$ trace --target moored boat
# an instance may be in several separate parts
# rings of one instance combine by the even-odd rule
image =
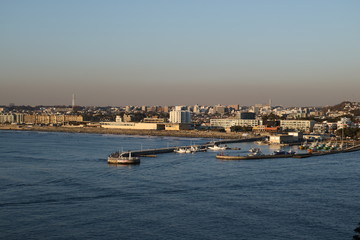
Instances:
[[[209,146],[208,149],[211,150],[216,151],[225,150],[229,148],[226,146],[222,147],[218,145],[213,145],[215,146]]]
[[[107,162],[110,164],[140,164],[140,158],[135,156],[131,156],[131,152],[129,152],[127,157],[126,155],[125,157],[124,153],[120,154],[119,152],[119,156],[115,157],[116,156],[109,156]]]
[[[174,152],[179,153],[191,153],[195,151],[193,151],[189,148],[177,148],[179,149],[175,149]]]

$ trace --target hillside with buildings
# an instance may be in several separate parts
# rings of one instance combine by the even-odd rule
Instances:
[[[223,132],[251,132],[255,134],[273,134],[283,132],[297,131],[305,133],[324,134],[335,134],[337,130],[342,128],[353,129],[359,129],[360,115],[360,104],[353,102],[343,102],[334,106],[321,108],[317,107],[294,107],[272,106],[268,104],[258,104],[251,106],[229,105],[202,106],[198,105],[190,106],[156,106],[94,107],[68,106],[0,106],[0,124],[6,125],[31,126],[98,128],[105,129],[167,131],[182,131],[189,130]]]
[[[339,114],[349,115],[356,116],[360,116],[360,104],[359,102],[355,102],[345,101],[341,103],[333,106],[328,106],[323,108],[323,109],[325,113],[333,112]]]

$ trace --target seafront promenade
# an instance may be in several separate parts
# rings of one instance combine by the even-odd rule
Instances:
[[[250,138],[254,137],[253,135],[243,136],[243,133],[236,133],[234,132],[230,133],[209,131],[187,130],[174,131],[156,130],[136,130],[114,129],[95,128],[89,127],[61,127],[39,126],[30,126],[32,127],[17,125],[0,125],[0,130],[6,130],[29,131],[35,131],[58,132],[81,133],[106,134],[129,135],[161,136],[181,137],[198,138],[204,138],[227,139],[233,139]]]

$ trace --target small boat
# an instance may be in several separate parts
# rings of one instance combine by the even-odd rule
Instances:
[[[215,145],[213,146],[209,146],[208,149],[210,150],[217,151],[226,150],[227,148],[227,146],[221,147],[219,145]]]
[[[274,150],[274,155],[285,155],[289,154],[292,155],[296,154],[296,152],[291,150],[289,151],[280,150],[276,150],[275,152]]]
[[[307,149],[309,146],[307,141],[306,141],[301,145],[300,144],[299,149],[302,150]]]
[[[174,152],[179,153],[192,153],[193,151],[191,149],[187,148],[177,148],[179,149],[175,149]]]
[[[184,148],[178,148],[174,150],[174,152],[179,153],[186,153],[186,149]]]
[[[190,151],[193,152],[200,152],[201,150],[198,146],[194,145],[193,145],[190,147]]]
[[[260,149],[258,148],[250,148],[249,151],[250,152],[252,153],[260,151]]]
[[[259,148],[254,148],[256,149],[253,149],[251,153],[248,154],[248,156],[252,157],[256,156],[260,156],[264,155]]]
[[[126,155],[125,157],[125,153],[120,154],[120,152],[118,157],[114,157],[110,156],[108,158],[108,163],[113,164],[140,164],[140,158],[135,156],[131,156],[131,152],[129,152],[127,157]]]
[[[274,153],[274,155],[283,155],[287,154],[287,152],[282,150],[275,150]]]

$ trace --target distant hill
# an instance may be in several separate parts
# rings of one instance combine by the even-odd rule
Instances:
[[[351,113],[355,115],[355,116],[359,116],[360,114],[360,104],[359,102],[355,102],[345,101],[333,106],[328,106],[323,108],[323,111],[327,112],[328,110],[333,111],[342,111]]]

